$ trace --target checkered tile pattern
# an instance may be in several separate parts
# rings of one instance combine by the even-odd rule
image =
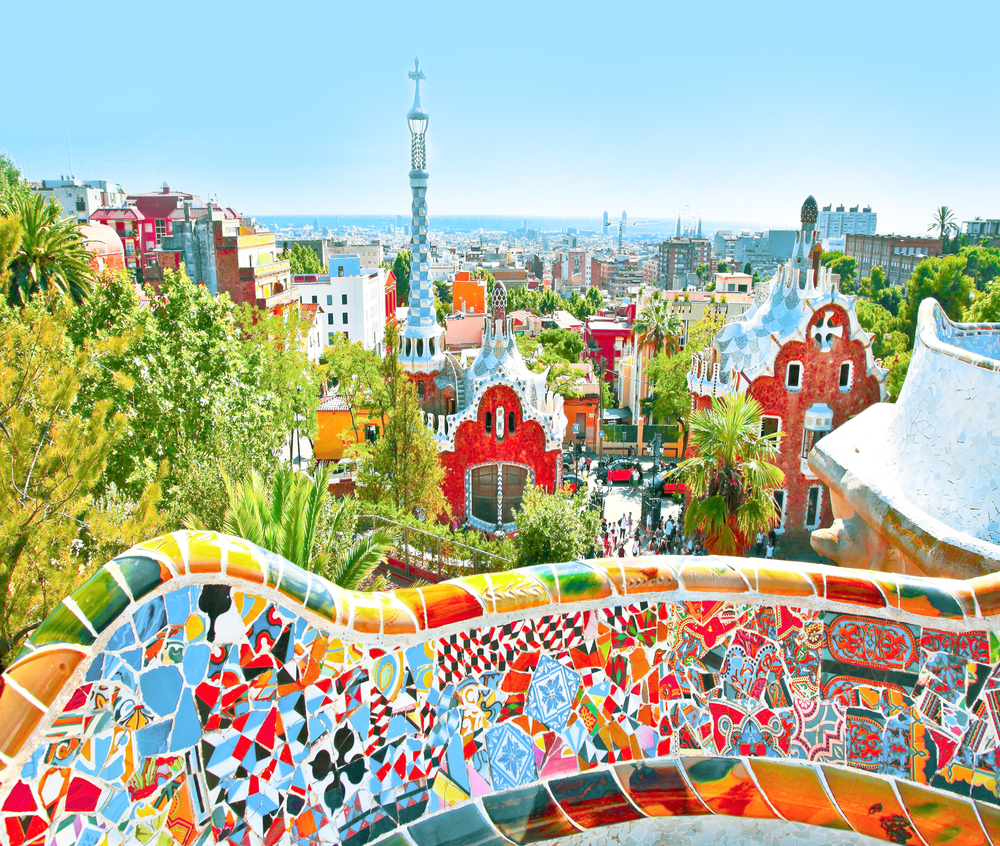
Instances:
[[[433,326],[436,322],[436,313],[434,303],[434,289],[429,277],[428,238],[426,187],[411,184],[412,198],[411,242],[411,270],[408,324],[423,327]]]

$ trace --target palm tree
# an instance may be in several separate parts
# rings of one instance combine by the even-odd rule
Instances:
[[[936,229],[939,233],[939,237],[945,239],[948,235],[948,233],[953,231],[957,232],[959,228],[954,219],[954,212],[947,206],[941,206],[935,210],[934,216],[931,223],[928,227],[927,231],[932,232]]]
[[[633,323],[633,329],[640,348],[648,344],[652,345],[654,354],[665,351],[670,355],[680,349],[679,339],[683,331],[683,324],[678,315],[674,313],[667,302],[662,299],[655,299],[646,305]]]
[[[685,533],[701,530],[709,553],[739,556],[758,532],[767,530],[777,522],[778,516],[772,492],[784,482],[784,472],[768,460],[776,456],[781,432],[761,436],[762,406],[744,393],[713,398],[712,409],[693,412],[689,418],[690,439],[696,455],[680,463],[674,472],[683,477],[692,497],[685,519]]]
[[[87,295],[95,279],[90,263],[90,257],[75,221],[61,216],[58,204],[48,203],[39,195],[15,194],[9,197],[0,209],[0,216],[18,218],[21,230],[20,244],[9,263],[8,269],[10,273],[6,295],[8,305],[21,306],[31,297],[39,293],[58,293],[80,303]]]
[[[345,498],[326,508],[328,496],[328,471],[321,467],[312,479],[299,473],[287,465],[281,465],[269,486],[254,469],[245,481],[234,481],[223,475],[229,501],[223,520],[223,530],[282,556],[300,567],[323,576],[341,587],[352,590],[358,589],[385,558],[393,542],[392,535],[382,529],[367,532],[350,541],[345,540],[354,536],[354,514]],[[322,522],[322,534],[333,541],[344,537],[343,544],[331,543],[328,550],[318,551],[316,545]],[[205,529],[204,525],[193,515],[184,522],[190,529]]]

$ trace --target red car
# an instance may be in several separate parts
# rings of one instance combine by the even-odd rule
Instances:
[[[564,473],[562,480],[562,487],[568,487],[572,493],[575,493],[582,484],[586,489],[586,482],[580,477],[573,473]]]
[[[662,471],[655,476],[652,483],[653,488],[662,488],[663,496],[672,496],[676,495],[681,496],[686,493],[686,485],[676,476],[671,474],[667,471]]]
[[[601,469],[601,480],[605,482],[628,482],[631,478],[631,472],[634,466],[634,461],[623,459],[616,459],[605,467]]]

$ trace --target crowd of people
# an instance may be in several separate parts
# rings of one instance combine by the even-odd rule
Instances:
[[[602,519],[601,529],[594,542],[594,554],[606,557],[634,557],[642,555],[708,555],[701,533],[697,531],[689,535],[684,534],[682,526],[682,516],[675,521],[671,516],[653,526],[652,514],[647,514],[645,525],[633,520],[632,511],[615,520]]]

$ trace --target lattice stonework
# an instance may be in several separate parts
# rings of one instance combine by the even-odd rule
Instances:
[[[424,327],[433,326],[436,322],[436,315],[433,286],[429,278],[428,235],[426,186],[412,185],[411,251],[411,284],[408,323]]]

